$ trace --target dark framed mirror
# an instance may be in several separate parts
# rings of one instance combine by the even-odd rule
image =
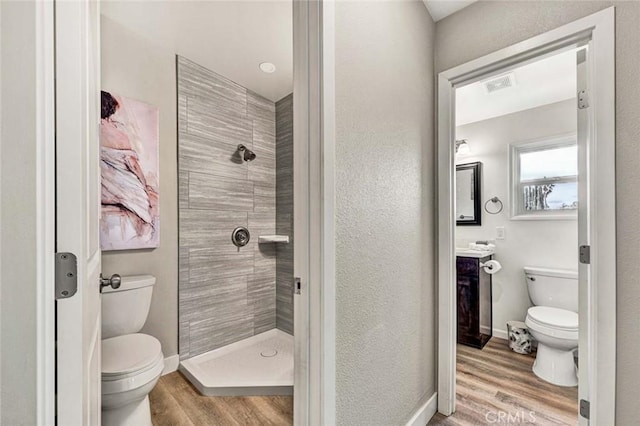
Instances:
[[[459,226],[481,226],[481,182],[482,162],[475,162],[473,163],[461,164],[456,166],[456,224]]]

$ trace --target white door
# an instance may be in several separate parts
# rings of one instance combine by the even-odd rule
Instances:
[[[77,258],[77,292],[71,297],[57,300],[56,327],[57,424],[63,426],[100,425],[101,366],[100,351],[101,325],[101,305],[99,280],[101,264],[101,255],[99,239],[100,196],[99,139],[100,98],[99,83],[99,5],[97,1],[87,0],[70,1],[56,0],[55,5],[56,27],[56,252],[72,252]]]

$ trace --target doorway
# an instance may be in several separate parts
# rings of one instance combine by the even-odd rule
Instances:
[[[320,165],[320,154],[314,150],[321,139],[320,129],[311,126],[321,123],[320,81],[322,77],[320,63],[309,63],[308,58],[320,49],[320,44],[312,44],[321,37],[318,24],[323,10],[320,5],[296,1],[292,5],[294,22],[293,29],[296,68],[293,97],[295,144],[293,148],[293,172],[296,178],[293,190],[296,215],[293,225],[296,237],[294,269],[292,274],[300,278],[301,284],[293,302],[293,318],[288,319],[295,324],[296,332],[293,348],[295,364],[294,379],[295,408],[293,423],[304,424],[326,415],[326,409],[320,405],[321,398],[332,389],[331,384],[321,386],[321,377],[331,376],[331,366],[319,355],[330,342],[318,333],[312,340],[310,331],[324,330],[324,314],[312,317],[311,311],[321,304],[322,299],[311,293],[317,289],[308,282],[315,281],[318,274],[314,257],[309,235],[316,225],[315,217],[311,217],[322,195],[315,190],[317,182],[309,178],[310,166]],[[65,182],[75,182],[79,185],[86,180],[90,181],[90,204],[80,190],[71,195],[74,201],[60,206],[78,212],[82,217],[72,223],[75,216],[67,221],[69,225],[76,225],[89,215],[95,220],[98,216],[99,177],[97,136],[86,129],[96,130],[99,113],[94,114],[94,108],[99,109],[97,94],[100,88],[98,84],[100,63],[99,57],[98,34],[100,16],[98,3],[79,2],[64,7],[66,13],[56,13],[56,21],[65,31],[56,38],[56,50],[69,69],[61,69],[57,95],[60,101],[58,108],[59,117],[72,117],[65,122],[78,124],[63,134],[70,136],[68,144],[58,146],[58,157],[77,165],[64,170],[65,176],[57,176],[59,188],[64,188]],[[58,330],[66,330],[65,325],[73,326],[72,332],[65,332],[65,338],[75,340],[76,345],[58,345],[58,361],[63,360],[64,364],[48,366],[47,373],[64,378],[57,383],[58,400],[52,402],[53,395],[48,396],[51,404],[58,404],[57,419],[71,419],[71,423],[95,423],[100,414],[100,362],[91,362],[78,372],[79,362],[74,361],[88,353],[99,355],[99,319],[91,321],[93,335],[82,334],[83,323],[77,320],[85,309],[99,318],[99,292],[95,278],[81,270],[79,274],[79,296],[91,295],[91,306],[87,306],[87,297],[76,297],[73,302],[75,310],[65,313],[64,304],[58,304]],[[87,224],[87,229],[69,231],[77,245],[61,247],[70,252],[78,250],[85,239],[90,239],[93,259],[100,260],[100,254],[96,239],[98,227]],[[82,102],[70,103],[76,98],[64,96],[76,93],[78,80],[84,89],[78,96],[83,96]],[[310,375],[311,370],[322,367],[322,375]],[[91,271],[99,271],[99,261],[93,261]],[[268,158],[269,152],[255,152],[261,158]],[[91,344],[90,350],[84,349],[83,344]],[[72,119],[81,114],[83,121]],[[99,360],[99,356],[91,356],[91,360]],[[81,263],[87,259],[81,254]],[[167,86],[155,86],[153,90]],[[310,348],[321,349],[314,352]]]
[[[613,424],[615,390],[615,249],[614,72],[614,14],[611,8],[439,74],[438,116],[439,214],[439,270],[438,275],[439,299],[438,412],[450,416],[456,409],[456,319],[455,220],[455,126],[456,121],[455,90],[472,83],[505,74],[517,67],[563,52],[582,48],[584,54],[576,53],[577,95],[578,101],[576,105],[578,160],[578,241],[582,254],[578,268],[579,282],[579,374],[580,424],[586,424],[588,418],[598,424]],[[492,198],[492,194],[482,194],[482,201]]]

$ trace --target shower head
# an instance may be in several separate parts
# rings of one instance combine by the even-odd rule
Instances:
[[[256,154],[245,146],[241,144],[239,145],[238,146],[238,151],[240,152],[244,152],[244,153],[243,157],[244,161],[252,161],[256,158]]]

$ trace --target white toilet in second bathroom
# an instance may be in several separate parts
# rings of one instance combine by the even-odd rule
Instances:
[[[102,425],[107,426],[152,426],[148,395],[156,384],[164,368],[164,359],[159,341],[152,336],[138,333],[146,321],[149,310],[155,277],[148,275],[122,277],[120,286],[116,290],[108,286],[103,289],[102,306]]]
[[[525,323],[538,343],[537,355],[533,367],[533,372],[539,377],[551,383],[561,386],[574,386],[578,384],[577,373],[573,354],[578,345],[578,275],[575,271],[547,269],[543,268],[525,267],[524,270],[529,294],[534,306],[528,309]]]

